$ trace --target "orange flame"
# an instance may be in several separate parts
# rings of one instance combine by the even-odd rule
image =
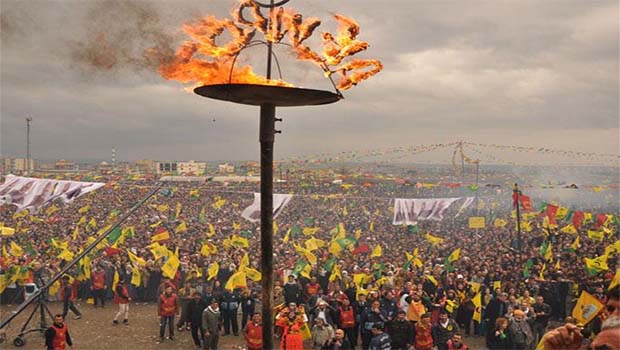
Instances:
[[[304,19],[302,15],[288,8],[279,8],[270,12],[269,18],[264,17],[258,5],[253,0],[241,0],[239,6],[232,13],[233,20],[227,19],[218,19],[213,16],[208,16],[193,23],[184,24],[183,30],[193,40],[184,42],[177,51],[174,58],[161,64],[159,70],[164,78],[181,82],[205,85],[231,83],[242,83],[268,85],[293,86],[285,81],[269,79],[255,73],[249,65],[233,66],[236,57],[245,47],[249,45],[257,32],[262,33],[268,42],[279,43],[286,39],[295,52],[298,59],[311,61],[323,69],[328,77],[337,76],[339,79],[336,85],[338,89],[345,90],[374,75],[381,71],[383,66],[379,60],[367,59],[344,60],[369,48],[369,43],[356,39],[360,32],[360,26],[353,19],[342,15],[333,15],[339,24],[336,35],[328,32],[322,33],[322,52],[318,53],[303,43],[312,35],[322,22],[316,18]],[[227,30],[231,38],[229,42],[218,45],[215,40]],[[251,13],[251,21],[243,16],[246,9]]]

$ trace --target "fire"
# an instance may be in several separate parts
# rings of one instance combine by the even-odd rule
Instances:
[[[289,8],[279,8],[269,12],[268,18],[263,15],[258,5],[251,0],[241,0],[239,5],[232,13],[232,19],[219,19],[213,16],[208,16],[183,26],[183,30],[191,39],[181,44],[173,58],[162,63],[159,68],[160,74],[166,79],[199,85],[235,83],[288,86],[293,85],[284,81],[269,79],[254,72],[251,66],[234,64],[237,56],[246,46],[251,45],[256,34],[261,32],[267,41],[274,43],[281,43],[285,40],[293,49],[298,59],[312,62],[324,70],[326,77],[335,77],[339,80],[336,84],[338,89],[345,90],[374,75],[381,71],[383,66],[379,60],[369,59],[346,59],[365,50],[369,47],[368,43],[357,39],[361,28],[353,19],[342,15],[333,15],[338,23],[337,34],[326,32],[322,33],[322,49],[319,53],[305,44],[306,40],[312,36],[322,22],[316,18],[305,18],[300,14]],[[231,38],[227,43],[219,44],[215,40],[226,31]],[[250,18],[245,16],[245,12],[250,12]]]

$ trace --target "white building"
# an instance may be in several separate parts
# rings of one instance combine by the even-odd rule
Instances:
[[[223,164],[218,165],[218,172],[221,173],[226,174],[230,174],[235,172],[235,168],[234,166],[227,163]]]
[[[186,162],[179,162],[177,166],[177,173],[184,175],[201,175],[206,173],[207,164],[203,162],[196,162],[193,160]]]

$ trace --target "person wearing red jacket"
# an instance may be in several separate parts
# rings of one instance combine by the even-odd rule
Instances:
[[[337,317],[337,321],[338,327],[344,331],[346,336],[350,343],[354,346],[357,344],[357,328],[355,320],[355,311],[347,298],[342,301],[342,306],[338,310]]]
[[[69,334],[67,326],[64,322],[64,318],[62,314],[58,314],[54,316],[54,321],[53,325],[46,330],[45,335],[45,342],[47,350],[66,350],[66,345],[73,346],[71,338]]]
[[[177,294],[173,292],[173,287],[169,285],[165,287],[165,292],[160,295],[158,309],[158,315],[160,318],[160,336],[159,343],[163,342],[165,333],[166,324],[168,324],[169,332],[168,340],[174,340],[174,318],[179,312],[178,303],[178,299]]]
[[[263,348],[262,343],[262,317],[260,313],[257,312],[253,314],[252,320],[248,321],[242,331],[247,343],[247,350],[260,350]]]
[[[416,323],[415,328],[415,350],[431,350],[434,346],[432,334],[431,313],[426,313],[422,316],[420,321]]]
[[[123,324],[128,326],[128,321],[129,303],[131,300],[124,279],[120,279],[118,283],[114,292],[114,302],[119,305],[119,311],[115,316],[113,320],[114,325],[118,324],[118,318],[124,314]]]
[[[105,293],[106,289],[105,278],[105,273],[103,269],[98,265],[95,270],[91,274],[91,288],[92,294],[94,301],[94,307],[97,307],[99,301],[103,309],[105,302]]]

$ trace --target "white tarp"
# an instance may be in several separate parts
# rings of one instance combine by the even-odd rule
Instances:
[[[476,197],[466,197],[466,198],[464,202],[461,206],[455,217],[457,217],[461,214],[474,202],[475,198]]]
[[[59,198],[63,203],[69,203],[80,196],[95,190],[104,186],[106,183],[79,182],[23,177],[12,175],[7,175],[4,184],[0,185],[0,205],[5,204],[12,204],[17,206],[19,211],[27,209],[33,212]]]
[[[410,199],[396,198],[394,204],[394,210],[393,225],[415,225],[418,220],[432,220],[439,221],[443,219],[443,214],[450,205],[461,198],[457,197],[458,198],[441,198],[419,199]]]
[[[252,204],[243,210],[242,217],[251,222],[256,222],[260,221],[260,203],[261,205],[260,193],[254,193],[254,200]],[[288,194],[273,194],[273,214],[274,220],[279,215],[292,198],[292,195]]]

